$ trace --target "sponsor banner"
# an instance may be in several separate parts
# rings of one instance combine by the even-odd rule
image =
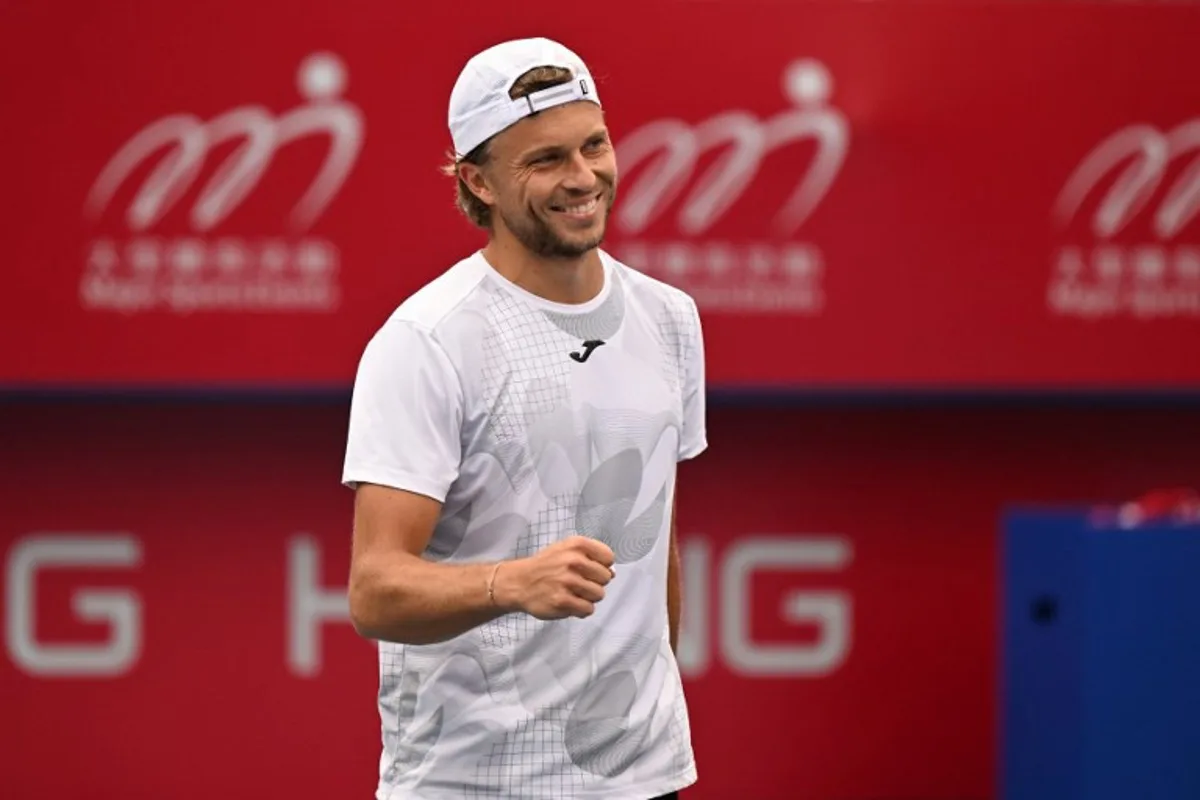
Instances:
[[[338,309],[339,252],[336,243],[306,234],[338,193],[357,160],[363,137],[363,116],[357,107],[340,99],[347,80],[344,62],[332,53],[313,53],[303,60],[295,77],[302,103],[278,116],[252,104],[232,108],[206,121],[191,114],[170,114],[154,120],[133,135],[103,167],[89,191],[85,205],[87,220],[97,223],[106,217],[114,197],[136,171],[153,164],[115,226],[96,224],[97,234],[85,244],[85,262],[78,293],[84,310],[137,314],[159,310],[180,314],[205,311],[327,313]],[[278,150],[311,138],[327,139],[328,149],[313,180],[285,221],[261,226],[255,236],[218,235],[223,222],[257,189]],[[188,210],[185,231],[175,234],[159,232],[159,224],[178,202],[201,183]],[[225,145],[235,146],[206,181],[197,181],[208,159]]]
[[[7,480],[0,481],[0,568],[4,602],[0,694],[8,723],[0,730],[7,792],[17,798],[81,795],[101,800],[369,796],[381,747],[373,699],[378,677],[374,650],[347,625],[345,592],[352,495],[338,484],[346,410],[336,406],[8,406],[0,417]],[[1195,453],[1196,413],[1187,411],[757,411],[714,411],[708,452],[679,471],[685,610],[680,652],[701,779],[688,798],[766,797],[958,799],[993,796],[998,655],[996,531],[1005,505],[1120,501],[1151,487],[1200,485]],[[920,452],[921,470],[894,455]]]
[[[315,0],[301,13],[277,0],[254,5],[215,0],[202,20],[146,3],[101,11],[80,3],[70,14],[26,4],[0,32],[0,64],[23,79],[0,88],[10,123],[0,130],[0,150],[10,154],[9,189],[0,200],[5,289],[0,295],[0,337],[23,344],[0,352],[0,382],[12,386],[348,385],[364,342],[400,301],[484,241],[453,208],[453,185],[437,171],[448,146],[444,112],[453,78],[469,54],[494,41],[536,31],[562,39],[585,56],[602,83],[622,176],[606,247],[628,263],[694,294],[705,318],[711,381],[717,386],[884,388],[1180,387],[1197,383],[1200,371],[1174,356],[1200,333],[1199,83],[1178,77],[1200,28],[1200,9],[1176,4],[760,3],[757,15],[733,3],[617,2],[586,23],[493,6],[384,6],[360,13]]]
[[[337,484],[345,409],[316,407],[98,408],[8,408],[0,426],[16,457],[4,462],[13,479],[1,482],[0,568],[4,586],[4,656],[0,661],[6,788],[14,798],[79,795],[98,799],[286,796],[297,800],[370,796],[379,758],[375,652],[348,624],[344,591],[349,562],[351,493]],[[681,470],[680,516],[686,607],[680,653],[701,779],[689,798],[725,798],[747,789],[768,797],[984,797],[992,771],[992,536],[987,513],[970,522],[972,536],[961,536],[961,517],[914,510],[903,524],[888,512],[893,489],[913,483],[906,469],[851,488],[826,471],[797,467],[782,451],[802,447],[823,465],[837,460],[839,444],[776,428],[776,414],[715,419],[711,452]],[[70,463],[71,502],[61,502],[62,465]]]

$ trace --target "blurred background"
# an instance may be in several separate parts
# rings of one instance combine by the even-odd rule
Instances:
[[[985,2],[981,0],[612,0],[598,5],[248,0],[184,3],[0,1],[0,277],[0,557],[3,561],[5,658],[0,659],[0,795],[17,798],[368,798],[379,760],[375,650],[349,627],[345,602],[352,496],[339,485],[351,383],[365,341],[406,296],[483,242],[453,206],[453,184],[442,175],[449,89],[468,56],[502,39],[545,34],[578,51],[598,78],[622,171],[606,249],[633,266],[691,292],[701,309],[708,351],[710,451],[680,469],[686,607],[681,654],[700,777],[688,800],[741,796],[827,800],[1200,798],[1197,554],[1191,487],[1200,486],[1200,89],[1195,60],[1200,10],[1193,2]]]

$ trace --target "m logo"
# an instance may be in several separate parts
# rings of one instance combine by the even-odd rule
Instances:
[[[572,359],[580,363],[586,362],[594,350],[605,343],[603,340],[588,340],[583,343],[582,348],[582,353],[578,352],[572,352],[569,354]]]
[[[364,127],[362,111],[342,97],[348,79],[344,63],[335,54],[318,52],[308,56],[299,66],[298,83],[303,103],[278,115],[256,103],[234,107],[206,121],[190,113],[169,114],[144,127],[117,150],[98,175],[88,195],[84,211],[97,225],[97,236],[88,246],[78,295],[85,308],[130,313],[164,308],[185,314],[200,311],[297,311],[327,313],[338,307],[340,252],[336,243],[309,232],[342,188],[359,157]],[[329,143],[309,186],[292,208],[289,224],[258,221],[244,237],[220,230],[223,223],[254,193],[282,148],[315,137]],[[141,181],[123,214],[125,224],[116,229],[105,219],[124,185],[134,179]],[[175,206],[192,198],[185,230],[174,233],[161,224]],[[220,159],[204,183],[200,183],[215,152]]]
[[[790,62],[782,72],[785,107],[763,115],[752,108],[723,108],[696,122],[667,116],[647,121],[618,142],[615,148],[624,178],[622,199],[612,216],[618,259],[690,293],[701,308],[735,312],[764,311],[816,315],[824,305],[823,278],[825,263],[820,247],[801,236],[804,225],[824,201],[840,173],[851,143],[849,118],[832,104],[833,76],[822,62],[806,58]],[[787,192],[778,207],[762,207],[762,197],[746,197],[756,187]],[[741,206],[743,223],[729,222],[722,231],[718,223]],[[794,150],[812,150],[812,157],[802,164],[795,162]]]
[[[1166,133],[1147,125],[1132,125],[1114,133],[1089,153],[1066,182],[1056,202],[1055,213],[1061,225],[1065,225],[1073,218],[1087,197],[1103,179],[1124,164],[1093,217],[1092,230],[1097,237],[1107,239],[1120,232],[1150,203],[1163,181],[1170,164],[1177,159],[1200,151],[1200,120],[1191,120]],[[1166,191],[1154,215],[1153,228],[1159,239],[1175,238],[1200,210],[1200,161],[1193,160]]]
[[[842,113],[828,104],[833,80],[824,65],[810,59],[789,64],[783,78],[791,106],[764,120],[745,110],[725,110],[695,125],[667,117],[644,124],[621,141],[616,149],[623,171],[646,164],[641,174],[623,185],[625,196],[613,219],[620,231],[640,235],[681,196],[675,223],[679,231],[693,237],[704,233],[733,206],[758,176],[769,154],[808,139],[817,143],[816,157],[773,220],[778,234],[792,236],[821,203],[839,173],[849,146],[849,123]],[[720,151],[720,157],[708,164],[702,158],[711,151]],[[703,163],[703,172],[694,179]]]
[[[140,131],[113,156],[94,183],[87,199],[88,214],[99,218],[124,181],[161,149],[169,148],[144,181],[125,216],[130,229],[139,233],[153,227],[188,191],[201,172],[207,155],[230,141],[239,143],[200,191],[189,217],[195,231],[208,232],[224,220],[257,186],[280,146],[315,136],[327,137],[331,146],[319,173],[294,209],[291,222],[300,231],[312,225],[336,195],[355,164],[363,138],[362,112],[339,97],[346,81],[344,64],[333,54],[319,53],[311,55],[300,67],[299,84],[308,102],[277,117],[255,104],[230,110],[206,122],[190,114],[176,114],[161,118]]]
[[[1200,119],[1190,119],[1167,131],[1145,124],[1129,125],[1109,135],[1087,154],[1065,182],[1053,208],[1056,220],[1069,237],[1057,251],[1048,291],[1048,305],[1053,313],[1087,319],[1127,316],[1140,320],[1175,317],[1200,318],[1200,248],[1188,230],[1200,212]],[[1093,194],[1101,196],[1090,216],[1091,243],[1070,228],[1072,222],[1085,214],[1085,204]]]

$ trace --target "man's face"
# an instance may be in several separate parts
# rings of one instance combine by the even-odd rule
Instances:
[[[494,224],[505,226],[530,252],[545,258],[576,258],[599,246],[604,237],[609,211],[615,198],[617,172],[615,155],[600,108],[592,102],[577,101],[552,108],[524,119],[495,137],[491,143],[490,159],[484,171],[491,193]]]

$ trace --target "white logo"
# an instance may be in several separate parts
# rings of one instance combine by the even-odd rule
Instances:
[[[1194,244],[1178,243],[1178,239],[1200,210],[1200,157],[1194,157],[1171,183],[1166,180],[1173,163],[1181,157],[1200,152],[1200,120],[1191,120],[1166,133],[1147,125],[1131,125],[1112,134],[1088,154],[1065,183],[1053,209],[1057,223],[1064,228],[1081,216],[1079,211],[1105,178],[1116,176],[1091,217],[1092,243],[1064,245],[1057,253],[1047,303],[1055,314],[1093,318],[1130,314],[1140,318],[1200,315],[1200,250]],[[1139,242],[1115,241],[1132,237],[1126,230],[1137,219],[1148,219],[1152,235]]]
[[[825,66],[811,59],[793,62],[784,72],[784,91],[795,106],[761,122],[751,111],[729,110],[694,125],[675,119],[655,120],[635,130],[616,146],[621,170],[643,167],[641,173],[622,186],[622,198],[613,213],[616,231],[631,238],[622,240],[621,256],[633,266],[660,274],[694,294],[699,304],[711,307],[773,309],[809,313],[819,311],[822,301],[819,281],[824,261],[816,246],[792,238],[828,193],[843,164],[849,146],[849,126],[842,113],[826,104],[832,90],[832,80]],[[816,154],[805,175],[800,176],[781,208],[771,210],[760,241],[723,242],[709,237],[709,230],[724,217],[755,181],[768,157],[786,146],[809,140],[816,142]],[[675,229],[684,239],[666,242],[646,235],[647,228],[673,208]],[[701,158],[719,148],[720,153],[693,182]]]
[[[346,83],[345,65],[333,54],[315,53],[299,65],[298,88],[308,102],[277,117],[259,105],[235,108],[205,122],[190,114],[173,114],[151,123],[127,142],[102,169],[84,204],[88,216],[98,222],[132,173],[165,149],[125,212],[123,221],[134,235],[124,242],[104,237],[91,242],[81,293],[85,306],[126,311],[147,310],[162,306],[178,311],[255,309],[333,311],[338,301],[335,277],[340,255],[330,241],[304,235],[336,196],[356,162],[363,138],[363,117],[357,107],[340,99]],[[255,239],[227,236],[212,239],[212,233],[245,201],[262,179],[278,151],[289,143],[318,136],[328,139],[329,148],[323,164],[291,212],[287,228]],[[233,141],[238,143],[199,191],[187,217],[191,234],[177,237],[155,236],[153,230],[195,185],[211,151]]]

